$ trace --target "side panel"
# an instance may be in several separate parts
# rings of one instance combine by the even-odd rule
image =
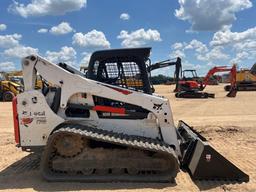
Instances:
[[[236,78],[237,82],[255,82],[256,80],[256,76],[254,75],[249,71],[239,71],[238,73],[237,71]]]
[[[53,129],[58,125],[65,121],[61,117],[57,116],[50,108],[45,99],[44,95],[39,92],[40,91],[27,91],[17,96],[17,100],[18,104],[17,107],[19,116],[20,134],[20,146],[38,146],[45,145],[47,141],[48,137]]]
[[[136,118],[129,119],[121,118],[117,118],[115,113],[118,113],[118,115],[125,115],[126,111],[125,112],[125,107],[123,108],[119,106],[115,107],[104,106],[104,104],[100,105],[95,104],[93,98],[91,94],[83,93],[75,93],[68,99],[68,104],[75,104],[82,107],[85,106],[95,106],[89,112],[89,117],[82,117],[68,116],[65,112],[68,108],[60,108],[57,114],[63,118],[63,119],[77,122],[84,125],[89,125],[92,127],[96,127],[100,129],[112,131],[121,133],[125,133],[131,135],[136,135],[148,137],[153,138],[157,138],[161,139],[159,132],[159,128],[157,120],[153,113],[149,113],[147,117],[142,119]],[[99,117],[96,111],[104,111],[106,110],[112,112],[110,118]]]

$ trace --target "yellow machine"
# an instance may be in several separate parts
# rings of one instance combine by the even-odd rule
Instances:
[[[256,62],[249,71],[249,69],[242,69],[236,73],[236,78],[237,90],[240,91],[255,91],[256,89]],[[229,91],[230,86],[225,86],[225,90],[228,91]]]
[[[0,101],[12,101],[12,100],[14,97],[15,96],[23,91],[24,83],[22,71],[16,71],[12,72],[0,72]],[[40,76],[37,76],[37,78],[35,86],[36,89],[42,89],[44,85]]]
[[[10,81],[23,86],[24,84],[23,80],[23,76],[9,76],[8,79]]]
[[[256,82],[256,72],[252,70],[253,68],[253,66],[251,70],[245,69],[238,71],[236,76],[237,82],[246,82],[251,83]]]
[[[0,74],[0,101],[12,101],[13,98],[18,94],[23,91],[23,86],[18,83],[14,82],[10,80],[8,74],[3,72],[1,73]]]
[[[24,86],[23,76],[22,71],[17,71],[13,72],[10,72],[6,73],[6,79],[22,86]],[[41,89],[43,86],[42,81],[40,76],[37,76],[36,85],[35,84],[36,89]]]

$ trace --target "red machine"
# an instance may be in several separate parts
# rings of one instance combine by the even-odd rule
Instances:
[[[179,98],[206,98],[210,97],[214,98],[216,96],[215,95],[210,93],[204,92],[202,92],[208,84],[210,79],[215,73],[220,72],[230,72],[230,77],[231,87],[230,92],[226,95],[229,97],[235,97],[236,95],[236,65],[231,66],[233,67],[224,66],[220,66],[214,67],[208,71],[207,75],[205,77],[202,81],[188,80],[185,79],[187,78],[184,78],[178,82],[178,87],[177,92],[175,96]]]

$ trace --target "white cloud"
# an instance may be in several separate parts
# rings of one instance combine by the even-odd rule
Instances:
[[[49,51],[46,52],[46,58],[52,62],[55,63],[64,62],[71,65],[75,65],[76,54],[77,54],[73,47],[64,46],[64,48],[63,46],[59,52]]]
[[[182,49],[184,47],[183,43],[177,42],[178,43],[174,43],[172,46],[172,49]]]
[[[193,39],[189,44],[185,46],[185,49],[193,49],[197,52],[200,53],[207,52],[208,50],[207,46],[203,43],[195,39]]]
[[[130,15],[127,13],[123,13],[120,15],[120,19],[125,20],[129,20],[130,19]]]
[[[195,39],[189,42],[179,42],[172,44],[170,56],[171,58],[179,56],[183,59],[182,63],[188,62],[195,61],[199,63],[199,64],[203,63],[202,67],[203,66],[210,67],[217,65],[227,65],[235,63],[249,67],[246,65],[250,65],[255,62],[256,54],[256,27],[248,29],[244,31],[240,32],[234,32],[230,31],[230,29],[226,27],[226,28],[220,31],[216,32],[213,36],[212,40],[207,45]]]
[[[61,35],[69,33],[73,31],[74,31],[72,27],[71,27],[69,23],[65,22],[63,22],[58,25],[57,26],[53,26],[49,31],[51,33],[55,35]]]
[[[40,29],[36,32],[41,33],[47,33],[49,31],[47,30],[49,29],[43,28]]]
[[[33,48],[28,46],[28,47],[22,45],[18,45],[18,46],[4,50],[4,52],[3,52],[5,56],[12,57],[20,58],[25,57],[32,54],[38,54],[38,52],[39,52],[37,48]]]
[[[75,31],[70,25],[68,22],[61,22],[59,25],[55,26],[54,26],[50,29],[49,30],[45,28],[42,28],[38,30],[38,33],[47,33],[49,31],[51,34],[56,35],[63,35],[71,32],[75,32]]]
[[[86,6],[87,0],[31,0],[31,2],[27,4],[19,3],[15,1],[9,6],[8,11],[19,15],[25,18],[29,17],[30,16],[35,16],[56,15],[63,15],[69,12],[80,10],[82,8]]]
[[[196,55],[203,53],[209,52],[208,51],[208,49],[206,45],[200,41],[194,39],[189,42],[190,43],[182,42],[177,42],[175,43],[171,46],[172,50],[171,54],[170,55],[171,58],[178,57],[185,58],[186,56],[185,51],[187,50],[191,50],[196,52]]]
[[[256,50],[256,39],[250,39],[243,41],[236,43],[235,42],[234,49],[235,49],[239,51],[246,50]]]
[[[16,34],[8,35],[0,35],[0,48],[8,48],[13,47],[19,45],[19,41],[22,37],[22,35],[18,34],[14,33]]]
[[[181,57],[179,58],[184,59],[186,56],[184,51],[182,50],[177,49],[177,50],[172,51],[170,54],[170,58],[174,58]]]
[[[156,30],[149,29],[146,31],[142,28],[135,31],[133,31],[130,33],[127,32],[129,31],[122,30],[120,33],[117,37],[118,39],[122,39],[123,40],[121,44],[122,44],[123,47],[138,47],[142,46],[151,42],[157,42],[162,41],[160,35],[160,33]]]
[[[4,48],[5,50],[1,53],[5,56],[12,58],[21,58],[27,56],[31,54],[38,54],[39,50],[28,46],[21,45],[19,41],[21,40],[22,36],[23,35],[18,34],[14,33],[16,34],[6,35],[0,36],[0,48]]]
[[[213,36],[212,40],[209,44],[214,47],[217,46],[221,46],[233,51],[231,52],[235,53],[235,55],[233,59],[231,59],[230,63],[239,63],[243,61],[243,62],[247,60],[252,60],[251,63],[256,57],[256,27],[253,27],[241,32],[233,32],[229,29],[231,28],[226,28],[220,31],[216,32]]]
[[[6,30],[7,26],[4,24],[0,24],[0,31],[2,31]]]
[[[230,26],[236,19],[236,13],[245,9],[252,7],[252,2],[249,0],[217,0],[219,1],[213,0],[179,0],[180,8],[175,10],[175,16],[180,19],[189,21],[192,24],[191,29],[194,31],[216,31],[221,29],[226,26]]]
[[[174,43],[171,47],[172,50],[169,56],[171,57],[169,58],[175,58],[179,57],[183,60],[184,60],[186,56],[185,53],[185,47],[187,44],[185,42],[181,43],[182,42],[178,42]]]
[[[197,59],[203,61],[211,62],[217,60],[224,60],[229,59],[229,55],[223,52],[224,47],[217,46],[219,47],[215,47],[205,54],[203,54],[197,55]]]
[[[194,56],[195,56],[195,59],[209,63],[213,63],[216,61],[221,61],[229,59],[230,57],[225,51],[224,47],[218,46],[214,47],[211,49],[209,49],[207,45],[195,39],[194,39],[189,42],[190,43],[183,42],[179,42],[175,43],[171,46],[172,50],[170,54],[170,56],[171,58],[180,57],[183,59],[183,63],[189,63],[187,55],[188,54],[187,51],[190,51],[190,58]]]
[[[83,66],[88,66],[90,60],[91,54],[92,53],[84,52],[82,53],[83,57],[81,61],[80,60],[80,65]]]
[[[215,46],[226,45],[241,42],[250,39],[255,39],[256,41],[256,27],[245,30],[246,31],[241,32],[231,32],[230,28],[226,28],[223,30],[219,31],[214,34],[211,43],[210,41],[210,45]]]
[[[85,34],[81,33],[75,33],[72,38],[72,44],[77,45],[82,47],[91,48],[110,48],[110,43],[106,38],[104,33],[100,31],[98,31],[94,29],[94,30],[91,31]]]
[[[13,62],[6,61],[8,62],[1,62],[0,65],[0,71],[11,71],[15,70],[15,66]]]
[[[236,58],[233,58],[230,62],[231,64],[235,63],[239,63],[245,59],[251,58],[250,57],[250,56],[248,52],[244,51],[237,53],[235,57]]]
[[[205,66],[204,65],[194,64],[193,64],[186,60],[184,60],[182,64],[183,68],[188,69],[192,69],[199,70],[201,70],[196,72],[201,72],[201,71]]]

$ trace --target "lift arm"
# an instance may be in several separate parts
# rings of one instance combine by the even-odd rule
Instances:
[[[234,72],[235,70],[236,72],[236,67],[234,64],[232,67],[224,66],[218,66],[214,67],[208,71],[208,72],[203,81],[203,85],[205,86],[209,84],[208,83],[211,76],[212,77],[215,73],[220,72],[230,72],[231,76],[231,79],[233,79],[235,75]]]
[[[167,60],[155,63],[147,67],[147,71],[150,72],[156,69],[158,69],[166,67],[175,65],[178,70],[181,68],[181,58],[178,57],[176,61],[174,62],[170,60]]]
[[[156,69],[164,68],[166,67],[175,65],[174,79],[175,81],[176,86],[175,91],[178,87],[178,85],[182,69],[181,58],[179,57],[176,58],[178,59],[174,62],[169,60],[161,61],[163,62],[158,62],[147,67],[147,71],[150,72]]]
[[[220,72],[232,71],[230,70],[233,68],[229,68],[226,66],[216,66],[214,67],[208,71],[208,72],[203,81],[203,84],[206,86],[208,84],[210,77],[212,77],[215,73]]]

